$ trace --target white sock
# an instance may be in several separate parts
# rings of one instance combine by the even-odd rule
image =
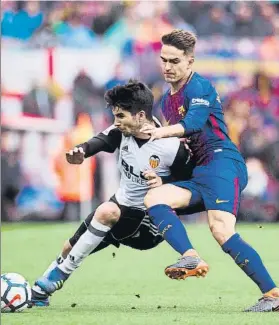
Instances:
[[[107,233],[111,228],[108,226],[102,224],[94,219],[93,219],[91,223],[86,231],[79,239],[73,247],[65,260],[58,266],[64,273],[71,274],[75,269],[79,267],[82,262],[103,240]]]
[[[43,276],[47,276],[52,270],[64,261],[64,259],[61,254],[57,257],[57,259],[53,261],[45,271],[43,274]],[[39,286],[35,285],[33,285],[32,288],[34,291],[40,294],[46,294]]]

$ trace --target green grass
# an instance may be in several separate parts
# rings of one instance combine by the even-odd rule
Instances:
[[[108,325],[167,325],[171,324],[202,325],[214,324],[245,325],[279,324],[277,313],[269,314],[245,314],[240,310],[254,303],[260,296],[259,290],[220,249],[211,236],[206,225],[192,225],[188,227],[188,232],[195,246],[210,264],[211,270],[205,279],[190,278],[184,281],[174,281],[166,277],[163,271],[165,266],[175,261],[178,256],[167,244],[163,243],[156,249],[144,252],[137,251],[124,247],[118,249],[110,247],[88,258],[69,280],[63,289],[52,296],[50,308],[33,308],[18,314],[2,314],[2,324],[7,325]],[[52,225],[34,224],[26,225],[18,224],[14,226],[2,226],[2,272],[17,272],[22,274],[32,283],[44,270],[59,252],[62,243],[77,227],[73,224],[56,224]],[[243,225],[238,228],[244,238],[252,244],[259,252],[276,281],[279,282],[278,244],[279,225],[267,225],[260,229],[257,225]],[[75,308],[70,307],[73,303],[77,304]],[[136,298],[135,294],[140,294],[140,298]],[[114,251],[116,256],[112,257]]]

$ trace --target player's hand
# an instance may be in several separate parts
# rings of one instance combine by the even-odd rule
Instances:
[[[156,127],[148,123],[145,123],[142,127],[140,131],[141,132],[145,134],[149,134],[150,136],[150,140],[148,141],[154,141],[152,140],[163,138],[164,134],[163,127],[159,128]]]
[[[191,142],[192,141],[188,138],[184,138],[184,139],[179,140],[182,141],[184,145],[184,146],[189,153],[190,153],[190,157],[194,156],[193,155],[192,151],[189,146],[189,145]]]
[[[82,164],[85,158],[84,157],[85,153],[82,147],[76,147],[73,149],[66,153],[66,157],[67,161],[71,164]]]
[[[148,180],[147,183],[147,184],[149,187],[150,188],[155,188],[161,186],[163,183],[161,177],[158,176],[155,172],[156,171],[151,170],[147,170],[143,172],[143,176]]]

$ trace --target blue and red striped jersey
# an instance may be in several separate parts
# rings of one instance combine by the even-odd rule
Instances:
[[[205,165],[213,159],[214,152],[219,152],[224,157],[231,158],[244,163],[244,160],[237,148],[229,137],[227,127],[224,120],[223,110],[219,96],[216,90],[210,82],[210,81],[204,78],[197,73],[193,73],[192,77],[189,82],[184,85],[177,93],[171,95],[170,90],[163,96],[162,103],[162,112],[167,122],[171,125],[181,123],[185,130],[185,136],[191,140],[190,147],[193,152],[193,157],[198,165]]]

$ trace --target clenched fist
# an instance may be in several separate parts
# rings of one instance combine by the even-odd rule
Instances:
[[[67,161],[71,164],[82,164],[85,158],[84,157],[85,153],[82,147],[76,147],[73,149],[66,153],[66,157]]]

